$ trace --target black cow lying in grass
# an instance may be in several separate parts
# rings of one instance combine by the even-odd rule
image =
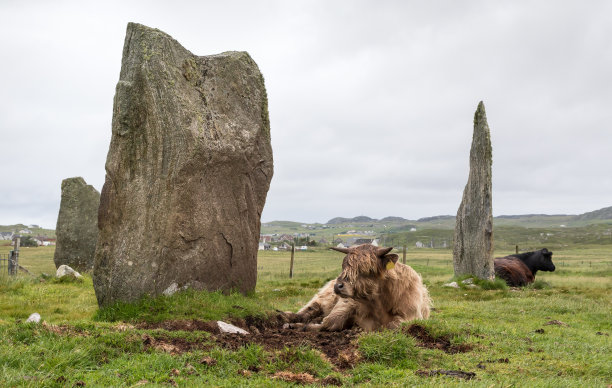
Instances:
[[[495,275],[500,278],[504,279],[509,286],[518,287],[533,283],[537,270],[548,271],[555,271],[555,266],[552,261],[552,253],[545,248],[536,251],[512,255],[500,258],[495,258],[494,265]]]

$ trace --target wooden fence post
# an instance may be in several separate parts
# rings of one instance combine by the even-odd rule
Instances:
[[[403,250],[402,263],[405,264],[406,264],[406,247],[407,249],[406,245],[403,245]]]
[[[295,244],[292,244],[291,253],[290,267],[289,276],[291,279],[293,276],[294,256],[295,250]]]
[[[517,244],[515,248],[515,253],[518,254],[519,252],[519,247]]]
[[[20,236],[15,239],[14,245],[14,249],[12,253],[9,257],[8,264],[8,271],[9,275],[13,275],[13,276],[17,275],[18,269],[19,250],[20,246]]]

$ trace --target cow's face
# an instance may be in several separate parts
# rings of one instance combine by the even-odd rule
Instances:
[[[350,248],[330,248],[346,254],[342,266],[342,271],[340,275],[337,279],[334,288],[334,292],[341,297],[357,299],[370,299],[379,293],[379,288],[385,273],[393,268],[399,257],[394,254],[389,254],[392,248],[379,248],[369,244],[365,244]]]
[[[555,266],[552,261],[552,255],[553,253],[549,251],[545,248],[543,248],[543,249],[538,252],[540,252],[540,256],[538,262],[538,269],[544,271],[549,271],[551,272],[556,270]]]

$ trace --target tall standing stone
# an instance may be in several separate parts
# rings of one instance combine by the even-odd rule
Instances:
[[[494,278],[493,247],[492,200],[492,151],[489,128],[483,102],[479,102],[474,118],[474,129],[470,155],[470,169],[468,181],[465,187],[462,201],[457,212],[454,242],[453,258],[455,275],[470,274],[483,279],[490,279]]]
[[[159,295],[183,288],[250,291],[255,288],[260,219],[273,171],[266,92],[263,78],[256,64],[246,52],[229,52],[208,56],[195,56],[164,32],[134,23],[128,23],[120,76],[115,93],[111,143],[106,164],[106,179],[102,192],[99,214],[100,235],[95,259],[94,286],[99,305],[103,306],[119,301],[133,301],[144,295]]]
[[[83,178],[79,177],[63,179],[61,186],[61,199],[56,228],[56,247],[54,255],[54,262],[57,269],[62,265],[67,265],[82,272],[92,270],[94,263],[94,257],[98,232],[98,209],[100,201],[100,194],[92,185],[87,185]]]

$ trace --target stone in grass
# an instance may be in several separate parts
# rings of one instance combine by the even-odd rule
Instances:
[[[76,278],[82,278],[82,275],[78,272],[71,268],[70,266],[66,265],[61,265],[57,270],[56,275],[57,279],[67,275],[72,275]]]
[[[238,327],[231,324],[226,323],[222,321],[217,321],[217,324],[221,333],[238,334],[243,334],[247,335],[250,333]]]
[[[40,314],[36,313],[32,313],[28,318],[26,321],[26,323],[39,323],[41,319],[41,318]]]
[[[444,287],[459,288],[459,284],[458,286],[457,282],[450,282],[452,283],[448,283],[443,285]]]

